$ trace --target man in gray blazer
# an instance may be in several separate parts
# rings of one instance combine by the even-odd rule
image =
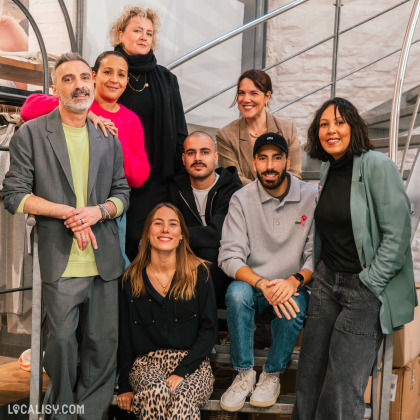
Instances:
[[[124,175],[122,148],[117,138],[110,135],[106,137],[86,118],[88,109],[93,101],[94,89],[91,70],[86,61],[77,54],[68,53],[61,56],[56,63],[52,75],[54,96],[59,97],[59,107],[49,114],[24,124],[10,142],[10,169],[5,178],[3,191],[5,208],[12,213],[20,212],[34,214],[36,218],[39,238],[39,258],[43,288],[43,296],[47,311],[49,334],[45,357],[45,368],[52,381],[53,403],[59,405],[61,413],[52,418],[73,419],[69,406],[74,403],[72,392],[76,382],[78,347],[75,332],[80,319],[82,330],[82,342],[80,348],[80,376],[76,390],[77,402],[84,414],[79,414],[79,419],[103,419],[112,397],[115,376],[118,333],[118,279],[123,272],[124,263],[119,246],[117,223],[114,219],[128,208],[129,188]]]

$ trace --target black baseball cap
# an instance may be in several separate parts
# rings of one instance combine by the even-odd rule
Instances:
[[[254,144],[253,152],[253,156],[255,156],[259,148],[264,145],[268,144],[272,144],[277,146],[286,153],[286,156],[288,156],[288,147],[287,142],[284,137],[276,133],[269,132],[262,135],[257,138]]]

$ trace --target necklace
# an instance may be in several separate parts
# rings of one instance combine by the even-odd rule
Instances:
[[[159,279],[154,270],[151,264],[150,263],[150,267],[153,274],[155,278],[156,279],[163,289],[163,293],[166,297],[168,287],[171,282],[172,278],[165,284],[167,285],[162,284],[162,283]]]
[[[145,82],[143,86],[140,90],[134,89],[131,85],[129,79],[128,80],[128,84],[130,88],[134,91],[138,93],[142,92],[145,88],[149,86],[148,82],[147,81],[147,76],[145,73]],[[129,72],[129,76],[132,76],[138,83],[138,81],[141,76],[140,74],[138,77],[136,77],[130,73]]]
[[[249,127],[247,126],[248,127],[248,131],[251,136],[256,138],[265,133],[268,131],[268,128],[264,128],[266,129],[259,134],[255,134],[252,132],[251,131]]]

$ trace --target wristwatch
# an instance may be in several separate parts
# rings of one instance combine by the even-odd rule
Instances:
[[[298,287],[298,290],[302,288],[304,285],[304,278],[302,274],[298,272],[296,273],[293,274],[293,275],[300,283]]]

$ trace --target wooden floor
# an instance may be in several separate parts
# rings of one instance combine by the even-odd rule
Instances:
[[[17,361],[0,365],[0,407],[5,406],[11,403],[19,401],[29,397],[30,377],[30,373],[21,369]],[[49,379],[45,373],[43,376],[43,392],[45,392]]]

